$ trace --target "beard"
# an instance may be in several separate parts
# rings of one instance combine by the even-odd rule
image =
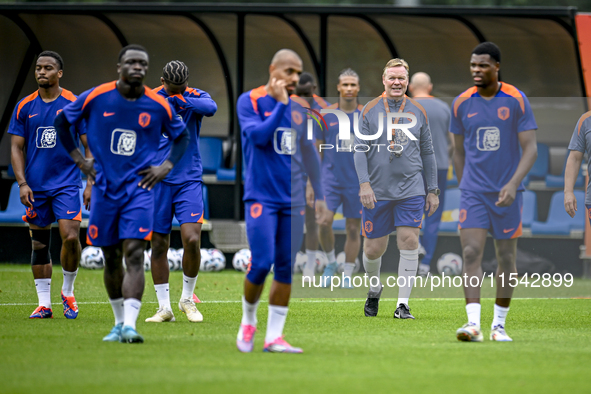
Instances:
[[[51,87],[51,84],[48,82],[41,82],[43,83],[38,83],[39,88],[41,88],[46,89]]]

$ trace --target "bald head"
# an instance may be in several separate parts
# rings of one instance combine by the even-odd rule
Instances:
[[[294,51],[290,49],[282,49],[275,53],[272,59],[271,64],[277,67],[286,62],[295,61],[302,63],[302,61],[298,54]]]
[[[410,81],[409,89],[413,96],[420,95],[429,95],[432,90],[432,85],[430,77],[427,73],[422,72],[418,72],[413,74]]]

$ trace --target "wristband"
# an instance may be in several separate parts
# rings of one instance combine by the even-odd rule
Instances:
[[[20,184],[18,184],[19,189],[20,188],[25,185],[29,185],[28,184],[26,181]]]

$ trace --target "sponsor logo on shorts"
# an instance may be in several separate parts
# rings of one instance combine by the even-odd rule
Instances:
[[[373,224],[372,222],[368,220],[369,221],[365,221],[364,226],[365,231],[369,233],[373,231]]]
[[[256,203],[251,206],[250,213],[251,217],[255,219],[261,216],[263,208],[263,207],[260,203]]]
[[[145,232],[149,232],[151,230],[147,229],[141,227],[140,226],[139,231],[143,233]]]
[[[68,209],[67,214],[73,214],[77,212],[75,211],[69,211]]]
[[[510,232],[514,230],[514,228],[510,228],[512,229],[504,229],[503,231],[505,234]]]
[[[142,112],[139,116],[138,122],[140,126],[144,128],[148,126],[150,124],[151,116],[150,114],[146,112]]]
[[[88,236],[92,239],[96,239],[98,235],[98,229],[96,225],[92,225],[88,227]]]
[[[107,117],[115,115],[115,112],[106,112],[106,110],[103,114],[104,117]]]
[[[477,115],[479,113],[477,112],[475,113],[471,113],[467,115],[468,118],[472,118],[472,117]]]
[[[467,215],[467,211],[465,209],[461,209],[460,211],[459,218],[460,223],[463,223],[466,219]]]
[[[418,222],[416,223],[423,221],[420,219],[416,220],[418,219],[414,219],[414,222]]]
[[[191,213],[191,215],[192,217],[197,216],[201,213]]]
[[[508,119],[510,115],[510,111],[508,107],[503,106],[503,107],[498,108],[498,117],[503,121]]]

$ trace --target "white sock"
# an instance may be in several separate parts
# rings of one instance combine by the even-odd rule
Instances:
[[[136,327],[136,323],[141,307],[141,301],[137,299],[133,298],[129,298],[124,300],[123,304],[124,306],[124,326],[131,326],[134,330]]]
[[[418,249],[413,250],[400,250],[400,258],[398,270],[398,278],[406,278],[403,280],[397,278],[397,282],[399,285],[399,295],[397,305],[401,303],[408,305],[411,292],[414,285],[415,278],[418,265]],[[401,283],[404,286],[400,286]]]
[[[170,302],[170,300],[169,283],[166,283],[162,284],[155,284],[154,286],[156,293],[159,305],[159,308],[172,309]]]
[[[74,289],[74,282],[76,278],[78,272],[78,268],[76,271],[72,272],[62,270],[63,274],[63,279],[62,292],[66,297],[70,297],[74,295],[73,293]]]
[[[364,252],[363,255],[363,265],[366,272],[369,277],[370,289],[373,292],[379,292],[381,288],[381,282],[379,281],[380,273],[381,261],[381,257],[377,258],[379,259],[371,260],[369,259]],[[376,287],[371,286],[372,282],[375,284],[376,280],[371,280],[372,277],[378,277],[378,286]]]
[[[268,308],[269,310],[265,343],[269,343],[272,342],[279,337],[282,336],[288,310],[288,306],[278,306],[270,304]]]
[[[337,262],[336,261],[335,251],[334,249],[327,253],[326,252],[326,256],[329,264]]]
[[[242,305],[243,309],[242,324],[255,326],[255,328],[257,324],[257,320],[256,313],[257,315],[257,310],[260,300],[254,303],[250,303],[246,300],[244,296],[242,296]]]
[[[46,278],[42,279],[36,279],[34,280],[38,297],[39,306],[43,306],[51,309],[52,306],[51,303],[50,289],[51,285],[51,278]]]
[[[124,322],[124,300],[123,298],[120,298],[116,299],[108,299],[111,304],[113,312],[115,319],[115,325],[119,324]]]
[[[182,292],[181,299],[192,299],[194,292],[198,275],[195,277],[189,277],[183,274],[183,288]]]
[[[470,303],[466,305],[466,310],[468,317],[468,321],[469,323],[473,323],[480,327],[481,313],[481,304],[479,303]]]
[[[495,302],[494,307],[494,314],[493,323],[492,321],[491,329],[495,329],[493,328],[498,325],[503,325],[501,326],[505,327],[506,317],[510,308],[508,307],[504,307],[498,306]]]
[[[344,276],[347,277],[351,277],[354,269],[355,265],[354,263],[345,263],[344,266]]]

